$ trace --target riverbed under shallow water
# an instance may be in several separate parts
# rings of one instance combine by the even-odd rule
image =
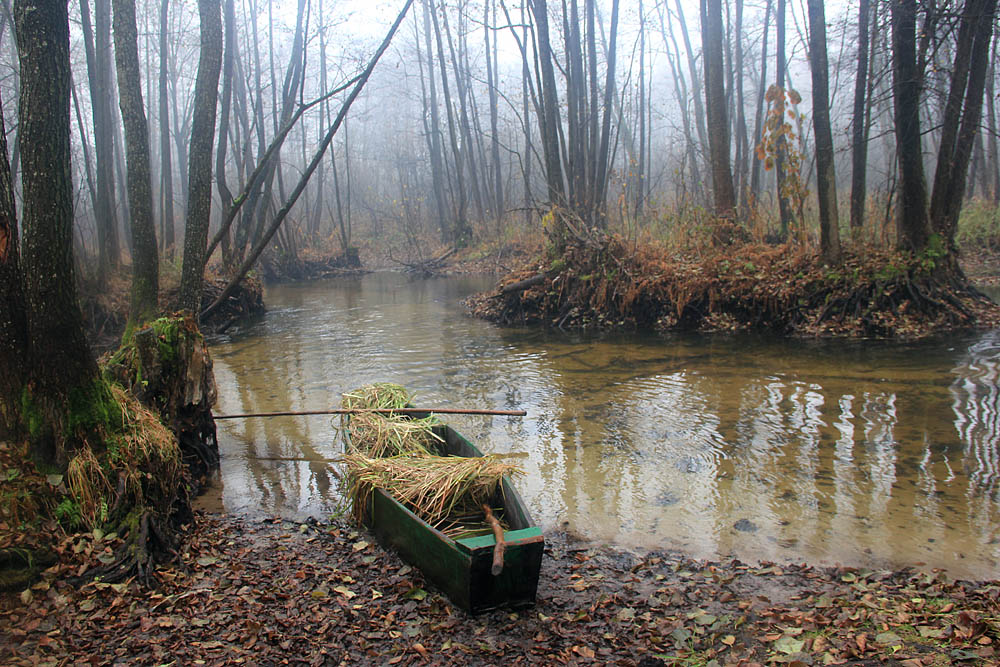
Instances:
[[[803,561],[879,567],[939,567],[958,577],[979,579],[1000,577],[1000,330],[917,342],[787,340],[767,336],[633,333],[587,334],[499,327],[467,316],[460,299],[493,283],[480,277],[413,280],[399,274],[381,273],[355,278],[271,287],[266,290],[267,315],[210,342],[219,390],[218,414],[338,407],[341,393],[376,380],[401,383],[412,391],[419,406],[527,409],[526,418],[461,416],[448,421],[488,452],[524,452],[519,488],[535,519],[545,528],[563,527],[585,538],[641,547],[676,549],[699,558],[732,555],[745,560]],[[343,510],[331,459],[342,453],[337,417],[317,416],[218,421],[222,463],[219,481],[202,502],[237,513],[322,518]]]

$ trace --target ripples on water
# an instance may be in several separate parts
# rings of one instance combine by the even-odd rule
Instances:
[[[681,549],[695,556],[853,563],[878,567],[922,563],[966,577],[995,578],[999,553],[1000,334],[996,333],[920,343],[773,340],[755,336],[586,335],[499,328],[466,316],[459,300],[490,283],[476,278],[412,281],[390,273],[361,278],[272,288],[265,293],[270,312],[260,320],[212,344],[222,413],[314,409],[338,405],[341,392],[374,381],[397,381],[416,393],[419,405],[527,409],[528,418],[457,417],[450,421],[490,452],[525,452],[522,492],[537,520],[547,527],[562,525],[586,537],[646,547]],[[341,452],[335,421],[328,416],[220,421],[221,500],[229,511],[297,516],[330,514],[340,508],[336,479],[327,460]]]

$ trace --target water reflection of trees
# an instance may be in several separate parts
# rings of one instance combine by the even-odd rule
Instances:
[[[965,499],[947,466],[955,453],[947,435],[952,428],[949,416],[935,409],[947,391],[930,364],[925,370],[887,360],[886,366],[845,365],[841,359],[816,365],[808,357],[785,359],[781,374],[760,374],[760,362],[740,364],[734,351],[720,350],[717,358],[665,346],[630,357],[626,346],[598,342],[550,345],[535,358],[539,375],[547,379],[557,403],[566,477],[563,481],[565,510],[573,525],[594,537],[678,546],[700,554],[736,553],[761,558],[807,557],[834,561],[902,563],[920,559],[953,566],[955,553],[979,550],[989,563],[988,536],[995,533],[995,508],[986,511]],[[988,383],[976,409],[955,408],[978,423],[962,438],[970,448],[992,452],[996,442],[996,393]],[[980,478],[997,471],[982,464]],[[978,461],[990,455],[978,450],[972,458]],[[980,425],[983,410],[991,416]]]
[[[527,409],[527,419],[456,417],[449,421],[490,451],[527,453],[520,461],[528,475],[518,484],[536,516],[549,526],[561,522],[593,538],[681,548],[700,555],[734,553],[748,558],[949,563],[962,551],[980,568],[996,555],[988,542],[997,535],[998,409],[996,334],[978,340],[948,378],[939,373],[955,359],[934,347],[927,359],[923,348],[757,344],[748,349],[741,339],[666,339],[625,337],[609,340],[495,328],[461,315],[453,303],[462,292],[377,278],[359,281],[356,288],[298,298],[288,318],[271,317],[262,336],[228,348],[244,367],[232,380],[225,411],[310,408],[337,402],[340,391],[372,381],[397,381],[415,390],[423,404]],[[293,508],[312,508],[335,493],[326,466],[249,466],[235,477],[253,496]],[[326,457],[334,436],[327,420],[251,421],[231,427],[250,455]]]
[[[970,483],[969,494],[975,496],[981,494],[996,501],[1000,500],[998,492],[998,476],[1000,472],[1000,455],[997,450],[1000,439],[1000,332],[994,331],[984,336],[969,347],[966,355],[953,370],[955,378],[950,387],[955,427],[963,444]]]

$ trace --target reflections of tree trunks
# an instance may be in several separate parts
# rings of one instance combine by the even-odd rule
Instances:
[[[255,335],[220,347],[216,356],[220,388],[228,378],[232,390],[219,409],[233,410],[335,404],[339,392],[377,379],[401,382],[427,401],[467,402],[529,411],[527,419],[456,419],[454,426],[494,452],[525,452],[526,477],[517,484],[536,517],[547,528],[563,525],[590,538],[657,548],[679,548],[710,558],[727,552],[748,560],[819,560],[876,566],[921,561],[970,576],[984,576],[996,547],[986,544],[1000,524],[996,500],[997,443],[1000,439],[1000,390],[996,389],[1000,334],[985,337],[964,356],[938,343],[900,346],[781,342],[741,337],[670,338],[559,336],[533,330],[503,330],[460,316],[453,306],[463,294],[456,283],[410,282],[390,276],[375,275],[347,284],[271,289],[272,310]],[[226,479],[227,494],[242,486],[274,513],[317,515],[337,490],[320,463],[271,462],[264,471],[241,470],[239,479]],[[323,459],[335,437],[322,423],[294,420],[268,426],[258,422],[234,433],[254,451]]]

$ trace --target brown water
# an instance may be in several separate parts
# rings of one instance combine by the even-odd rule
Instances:
[[[413,281],[395,274],[374,274],[363,278],[268,288],[264,298],[270,311],[260,320],[211,343],[220,395],[217,413],[318,409],[338,405],[341,392],[374,381],[399,382],[416,394],[419,405],[528,410],[527,418],[457,417],[449,421],[489,452],[526,452],[520,490],[537,521],[545,527],[563,526],[585,537],[641,547],[679,549],[694,556],[838,563],[875,567],[914,565],[946,568],[954,577],[997,578],[1000,558],[1000,331],[917,343],[778,340],[760,336],[615,334],[602,336],[499,328],[464,315],[461,298],[490,284],[478,278]],[[341,452],[336,418],[322,416],[220,421],[221,478],[213,499],[234,513],[324,517],[340,509],[336,480],[325,460]]]

